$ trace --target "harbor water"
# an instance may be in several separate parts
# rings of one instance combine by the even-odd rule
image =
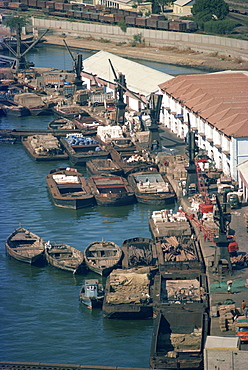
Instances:
[[[120,207],[103,207],[95,206],[77,211],[56,208],[50,199],[46,185],[46,175],[54,168],[61,166],[71,166],[70,162],[36,162],[31,159],[20,143],[14,144],[1,144],[0,149],[1,166],[0,175],[1,208],[0,213],[0,271],[1,275],[0,336],[0,360],[5,361],[19,361],[129,367],[149,367],[149,353],[152,334],[153,320],[135,321],[103,319],[101,309],[91,310],[79,303],[79,291],[85,276],[101,278],[91,272],[86,275],[75,275],[58,270],[50,266],[30,266],[8,258],[5,253],[5,239],[20,224],[45,239],[68,244],[82,251],[91,242],[102,239],[114,241],[120,246],[125,239],[136,237],[151,237],[148,225],[148,218],[154,210],[158,210],[162,207],[138,204]],[[28,59],[34,62],[37,67],[51,67],[72,70],[72,61],[67,51],[61,48],[44,47],[37,52],[29,53]],[[17,118],[0,117],[0,129],[8,129],[47,128],[47,124],[52,120],[54,116],[30,117]],[[196,73],[191,69],[178,67],[176,74],[185,73]],[[76,167],[81,171],[88,176],[84,167]],[[83,53],[83,59],[89,56],[89,53]],[[173,74],[171,65],[167,73]]]

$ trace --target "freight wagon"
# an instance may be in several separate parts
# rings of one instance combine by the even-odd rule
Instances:
[[[13,9],[19,9],[26,10],[28,7],[41,9],[45,12],[58,17],[64,17],[92,22],[98,22],[116,25],[121,21],[125,21],[128,27],[136,27],[149,29],[182,32],[193,32],[197,30],[197,23],[189,20],[175,21],[170,22],[166,20],[164,15],[160,14],[152,14],[148,17],[143,17],[142,14],[121,9],[111,8],[105,8],[101,6],[94,7],[89,5],[81,4],[72,4],[66,3],[62,0],[58,2],[41,0],[23,0],[22,3],[6,2],[7,6]],[[0,8],[4,7],[0,4]]]

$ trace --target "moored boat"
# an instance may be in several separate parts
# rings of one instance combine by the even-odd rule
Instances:
[[[54,267],[63,270],[73,272],[74,274],[82,272],[84,269],[84,256],[82,252],[75,248],[69,245],[63,244],[53,243],[47,242],[45,246],[45,255],[48,263]]]
[[[132,187],[138,202],[148,204],[164,205],[173,203],[176,199],[176,195],[172,187],[166,178],[157,172],[145,171],[147,172],[141,172],[131,173],[128,177],[128,181]]]
[[[94,205],[95,203],[94,195],[92,194],[89,186],[88,185],[87,181],[83,175],[77,171],[77,169],[66,167],[60,167],[60,168],[52,170],[46,178],[48,189],[55,205],[59,207],[77,209],[88,207]]]
[[[51,114],[51,108],[46,104],[45,104],[40,96],[34,93],[19,93],[14,96],[14,100],[16,103],[21,105],[25,107],[29,110],[30,114],[33,115],[37,116],[38,115],[42,115]]]
[[[127,151],[119,151],[115,149],[111,149],[113,150],[110,150],[110,155],[113,160],[121,167],[125,176],[127,176],[132,173],[134,172],[145,171],[156,171],[157,173],[157,165],[154,163],[152,161],[149,157],[148,153],[144,151],[135,151],[131,150]]]
[[[166,311],[159,313],[154,322],[154,324],[150,355],[150,367],[153,369],[186,369],[190,370],[203,368],[203,347],[206,337],[207,329],[204,323],[206,321],[204,312],[202,309],[188,310],[179,305],[171,310],[169,307]]]
[[[30,115],[30,114],[29,110],[25,107],[16,103],[13,101],[9,99],[0,99],[0,107],[1,109],[7,117],[8,116],[21,117]]]
[[[135,198],[134,193],[131,187],[126,179],[120,176],[113,175],[109,175],[99,176],[95,175],[88,178],[88,183],[92,193],[93,194],[98,205],[107,206],[119,206],[124,205],[131,204],[135,202]]]
[[[16,260],[30,264],[33,264],[41,260],[44,256],[45,241],[37,235],[30,231],[20,226],[11,233],[8,237],[5,244],[7,254]]]
[[[156,262],[156,252],[155,245],[152,239],[148,238],[137,237],[135,238],[125,239],[121,247],[122,251],[123,251],[122,268],[128,269],[131,268],[135,268],[143,266],[155,266]]]
[[[90,137],[86,137],[82,134],[76,133],[74,134],[69,134],[64,137],[60,138],[60,141],[63,146],[68,154],[72,163],[75,164],[84,165],[89,159],[98,158],[108,158],[109,154],[102,146],[98,141]]]
[[[144,267],[137,269],[117,269],[111,272],[106,281],[106,286],[103,304],[103,317],[111,319],[145,319],[152,318],[153,314],[153,307],[152,300],[150,296],[150,290],[151,282],[149,277],[150,275],[150,271],[148,267]]]
[[[109,174],[113,175],[117,175],[122,176],[123,172],[119,165],[110,158],[99,158],[101,159],[96,159],[88,160],[86,163],[86,168],[91,175],[109,175]]]
[[[39,161],[63,160],[68,158],[67,154],[61,146],[58,140],[55,136],[51,134],[46,135],[37,135],[39,134],[30,136],[24,137],[23,136],[22,143],[27,151],[31,156],[34,160]]]
[[[96,241],[89,244],[84,251],[85,263],[88,268],[99,275],[106,276],[115,268],[120,264],[122,256],[122,251],[120,247],[116,243],[109,241],[101,240],[103,241]]]
[[[80,302],[84,304],[89,308],[91,309],[96,308],[101,308],[103,303],[104,296],[104,292],[103,285],[99,283],[98,279],[86,279],[83,284],[80,291],[79,298]]]
[[[88,114],[83,108],[78,105],[74,105],[76,104],[72,105],[63,105],[59,106],[59,105],[53,107],[52,110],[54,114],[60,117],[66,118],[69,119],[74,119],[74,118],[79,116],[79,115],[83,116],[84,115],[88,116]]]

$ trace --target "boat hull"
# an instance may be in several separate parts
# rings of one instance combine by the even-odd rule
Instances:
[[[47,176],[46,180],[49,192],[55,205],[59,207],[73,209],[77,210],[78,209],[85,208],[91,206],[95,204],[95,199],[91,192],[86,180],[83,175],[75,169],[62,167],[56,170],[52,170],[50,174]]]
[[[103,301],[103,297],[102,299],[97,299],[85,297],[80,297],[80,302],[85,305],[89,308],[91,309],[98,308],[102,308]]]
[[[64,271],[68,271],[74,273],[82,273],[84,270],[83,261],[84,263],[84,257],[82,252],[70,246],[66,245],[57,245],[57,244],[45,248],[45,254],[47,262],[52,266],[59,269]]]
[[[103,317],[110,319],[125,319],[129,320],[144,319],[152,319],[153,315],[153,310],[152,305],[147,306],[147,305],[128,304],[124,304],[116,305],[114,308],[114,305],[109,305],[103,304]]]
[[[43,260],[44,256],[45,241],[41,238],[35,234],[30,232],[26,228],[19,227],[8,237],[5,244],[6,250],[7,255],[12,258],[21,262],[29,264],[35,264]]]
[[[84,252],[85,263],[88,269],[102,276],[107,276],[114,268],[118,267],[121,262],[122,256],[122,252],[119,246],[113,242],[109,241],[97,241],[89,244],[86,248]]]
[[[131,204],[135,202],[135,197],[134,193],[131,188],[126,179],[119,176],[112,175],[100,176],[95,176],[89,177],[88,182],[91,191],[95,198],[98,205],[105,206],[121,206]]]

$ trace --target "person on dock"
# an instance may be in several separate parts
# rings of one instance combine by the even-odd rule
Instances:
[[[231,293],[232,284],[232,280],[228,280],[230,281],[227,281],[227,291],[230,295],[232,292]]]
[[[241,313],[244,314],[245,312],[246,304],[247,303],[243,300],[241,304]]]

